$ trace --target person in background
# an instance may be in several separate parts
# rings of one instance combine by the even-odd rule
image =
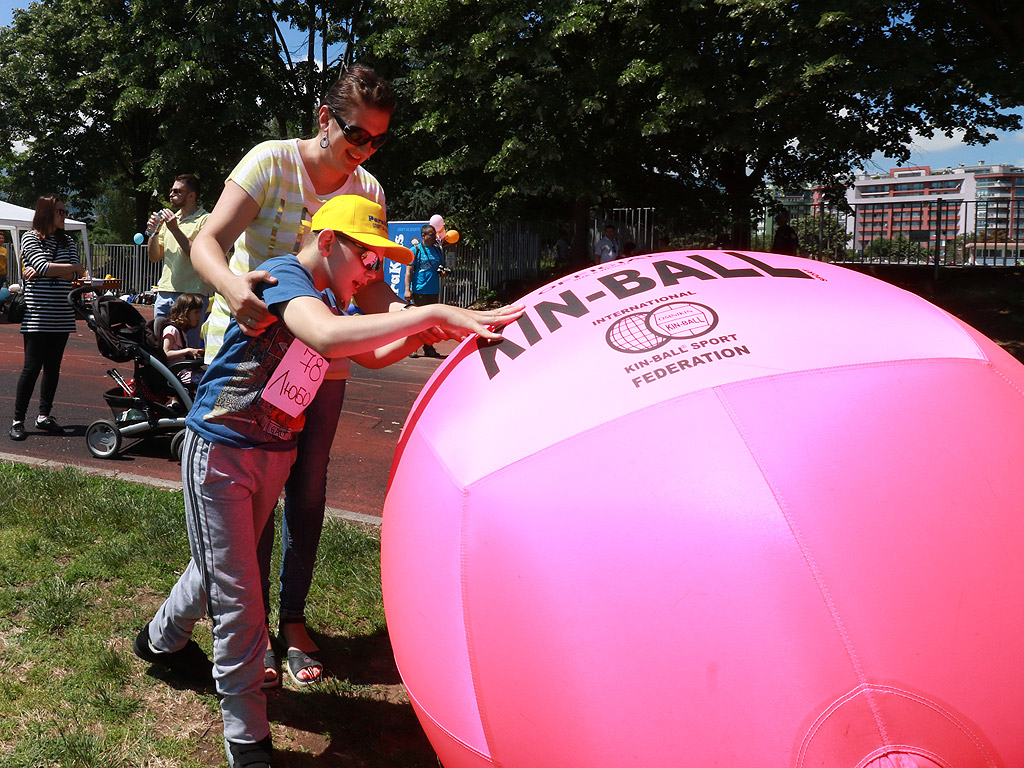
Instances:
[[[595,264],[601,264],[616,260],[619,256],[620,246],[617,236],[617,230],[613,223],[607,223],[605,227],[605,235],[598,241],[594,256]]]
[[[147,250],[150,262],[163,262],[154,309],[154,325],[159,332],[177,298],[184,293],[201,295],[205,314],[211,289],[198,275],[191,261],[192,244],[209,217],[209,213],[198,204],[199,182],[193,174],[183,174],[176,177],[169,194],[171,204],[178,212],[166,208],[150,216],[147,228],[152,233],[147,242]],[[188,347],[202,348],[201,327],[197,326],[188,332]]]
[[[197,294],[184,293],[178,297],[171,309],[166,323],[161,332],[161,345],[169,364],[192,360],[200,360],[204,357],[202,348],[188,347],[187,333],[201,325],[206,302],[204,297]],[[184,384],[189,385],[198,382],[199,371],[192,367],[177,371],[177,376]]]
[[[637,247],[635,243],[631,241],[628,241],[623,244],[621,252],[618,258],[625,259],[637,255]]]
[[[8,250],[5,241],[5,236],[3,232],[0,232],[0,288],[2,288],[6,285],[7,281]]]
[[[413,247],[413,262],[407,269],[405,275],[405,298],[415,306],[423,306],[438,303],[440,291],[440,277],[446,270],[444,253],[437,241],[437,233],[432,225],[428,224],[421,227],[421,241]],[[441,359],[442,355],[430,344],[423,344],[423,357]],[[414,352],[411,357],[418,356]]]
[[[776,228],[771,249],[773,253],[795,256],[797,256],[799,251],[799,242],[797,232],[789,223],[790,219],[790,215],[788,211],[783,211],[774,217]]]
[[[564,233],[560,233],[554,245],[555,259],[555,264],[557,268],[562,268],[568,265],[570,245]]]
[[[311,138],[267,141],[250,150],[231,173],[209,219],[192,246],[193,263],[202,278],[216,289],[205,331],[207,364],[217,355],[232,317],[247,334],[258,335],[276,320],[252,289],[269,278],[259,266],[271,257],[297,252],[315,214],[328,200],[339,195],[359,195],[386,207],[381,183],[360,166],[385,143],[396,102],[389,85],[369,67],[353,63],[328,90],[316,116],[318,134]],[[306,604],[325,514],[327,469],[349,374],[347,358],[333,361],[306,415],[307,425],[298,438],[296,458],[285,485],[278,639],[285,647],[287,673],[299,686],[319,681],[323,669],[317,646],[306,628]],[[355,293],[359,308],[367,314],[401,310],[405,304],[393,293],[381,273]],[[270,616],[269,573],[276,525],[272,514],[258,547],[268,621]],[[266,685],[274,685],[279,678],[274,645],[268,640],[266,659]]]
[[[85,267],[79,262],[76,242],[65,232],[64,223],[68,212],[66,203],[59,195],[51,194],[38,198],[31,229],[22,236],[23,292],[26,306],[21,328],[24,346],[24,365],[16,387],[13,422],[9,435],[12,440],[24,440],[27,435],[24,422],[39,373],[43,373],[39,399],[39,414],[35,421],[35,429],[62,435],[64,430],[52,416],[51,411],[59,380],[62,358],[70,333],[76,330],[76,319],[73,309],[67,300],[74,280],[85,276]]]
[[[191,348],[187,346],[187,335],[189,331],[201,324],[204,307],[204,297],[199,295],[186,293],[179,296],[172,307],[161,336],[162,347],[169,362],[173,363],[192,359],[201,359],[204,351],[200,348]]]

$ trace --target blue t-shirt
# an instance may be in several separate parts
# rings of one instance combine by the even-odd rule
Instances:
[[[411,293],[424,294],[440,294],[440,282],[438,274],[438,268],[445,265],[445,261],[442,249],[438,245],[426,246],[421,241],[413,250],[414,258],[413,262],[408,268],[414,270],[410,284]]]
[[[293,447],[304,424],[304,412],[293,417],[261,398],[265,386],[295,339],[294,335],[279,319],[256,337],[246,336],[232,317],[225,335],[223,345],[202,377],[193,406],[186,419],[187,425],[208,441],[240,448],[259,448],[267,450],[286,450]],[[261,285],[262,297],[272,313],[279,316],[284,303],[299,296],[313,296],[332,306],[328,293],[316,290],[311,273],[291,254],[269,259],[259,267],[268,271],[278,280],[276,285]]]

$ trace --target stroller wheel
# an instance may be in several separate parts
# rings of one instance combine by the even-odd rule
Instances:
[[[104,419],[91,423],[86,432],[87,447],[92,455],[98,458],[111,458],[119,452],[122,444],[122,437],[115,424]]]
[[[182,458],[182,452],[185,435],[185,430],[183,429],[173,435],[170,444],[171,457],[180,463]]]

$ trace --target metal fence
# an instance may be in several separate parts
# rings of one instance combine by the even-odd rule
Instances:
[[[108,274],[122,281],[122,294],[135,295],[151,290],[158,282],[162,266],[161,262],[153,263],[149,261],[145,246],[130,244],[92,244],[91,249],[91,272],[94,277],[104,277]]]
[[[851,263],[908,264],[953,266],[1024,267],[1024,200],[945,200],[938,198],[913,201],[867,201],[854,204],[852,212],[827,210],[791,220],[800,235],[801,253],[814,259]],[[459,244],[448,251],[447,261],[451,272],[442,284],[441,301],[467,307],[480,300],[515,292],[519,285],[527,286],[540,275],[545,249],[551,250],[539,225],[520,221],[502,226],[486,243],[471,247]],[[91,246],[92,272],[96,277],[110,274],[121,279],[123,293],[135,295],[150,290],[158,281],[162,264],[149,262],[145,246],[96,244]],[[591,253],[609,221],[617,226],[620,242],[635,242],[640,253],[661,249],[657,208],[617,208],[590,220]],[[770,251],[775,227],[761,219],[752,225],[751,249]]]
[[[656,209],[650,206],[642,208],[616,208],[606,212],[602,218],[592,218],[590,224],[590,234],[591,246],[595,246],[605,232],[605,227],[609,224],[616,226],[618,241],[623,245],[631,242],[635,245],[637,253],[654,252],[656,244],[655,226],[656,218]],[[593,247],[590,252],[594,252]]]
[[[446,259],[451,272],[442,284],[442,301],[462,306],[468,306],[480,300],[515,289],[518,283],[528,283],[539,275],[542,252],[541,235],[521,221],[504,226],[484,244],[472,247],[457,245],[450,249]],[[132,244],[92,244],[91,249],[91,271],[94,276],[101,277],[109,274],[122,280],[122,294],[136,295],[151,290],[158,282],[163,263],[150,263],[145,247]]]
[[[478,301],[518,292],[517,288],[526,286],[540,274],[542,251],[542,238],[538,231],[524,222],[516,222],[502,226],[485,244],[472,247],[457,245],[446,254],[446,263],[451,272],[443,281],[440,300],[453,305],[467,307]]]
[[[948,200],[936,197],[931,199],[895,201],[891,198],[854,203],[852,212],[826,210],[792,222],[800,234],[801,250],[809,257],[832,261],[895,264],[924,264],[942,266],[1024,267],[1024,199]],[[772,231],[758,233],[763,250],[770,249]]]

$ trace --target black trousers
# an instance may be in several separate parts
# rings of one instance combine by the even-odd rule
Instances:
[[[62,358],[70,333],[36,332],[23,334],[25,357],[24,367],[18,380],[16,391],[14,421],[24,421],[30,400],[40,371],[43,375],[40,391],[39,414],[44,417],[50,414],[59,380]]]

